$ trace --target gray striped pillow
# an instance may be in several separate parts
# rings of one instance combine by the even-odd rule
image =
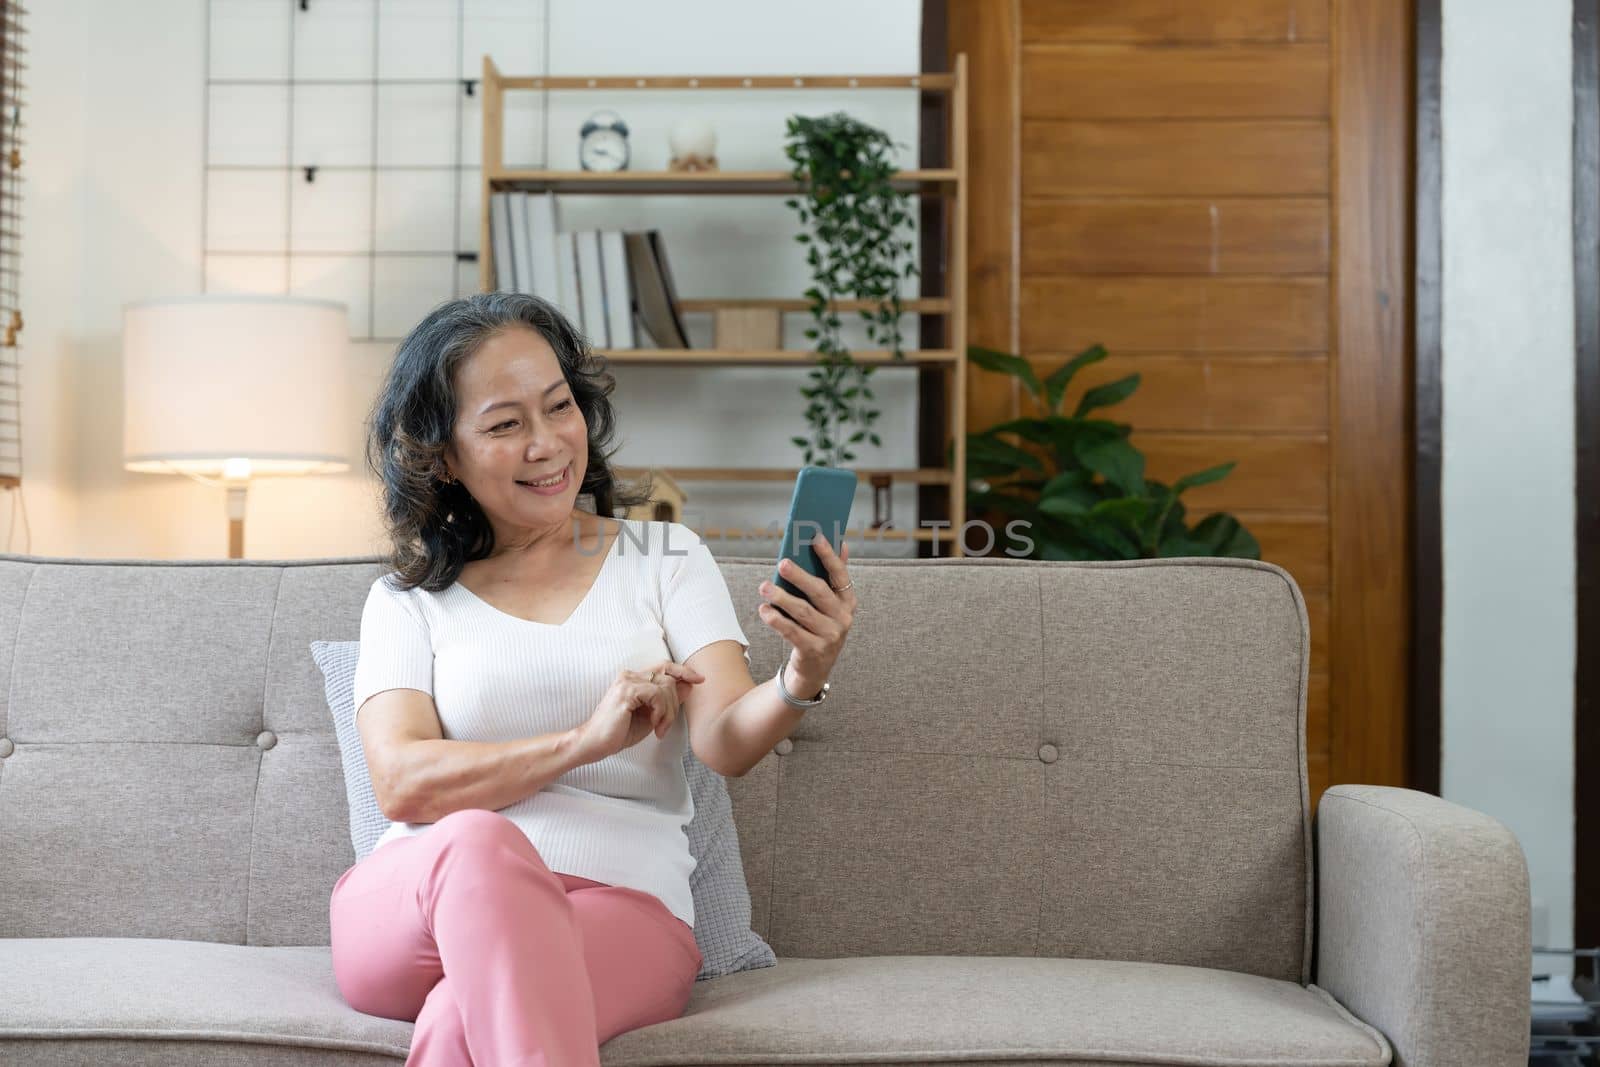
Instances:
[[[750,928],[751,904],[730,800],[723,777],[708,768],[686,746],[684,766],[696,813],[684,829],[695,864],[690,878],[695,914],[694,933],[703,961],[697,980],[776,965],[774,950]],[[353,683],[359,652],[359,641],[312,641],[309,648],[324,677],[326,700],[333,718],[345,782],[352,844],[358,862],[368,856],[390,823],[381,812],[373,791],[355,718]]]

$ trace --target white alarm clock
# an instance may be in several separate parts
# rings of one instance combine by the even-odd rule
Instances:
[[[580,129],[579,161],[583,170],[601,172],[612,172],[626,169],[629,161],[628,128],[618,115],[611,111],[599,111],[590,116]]]

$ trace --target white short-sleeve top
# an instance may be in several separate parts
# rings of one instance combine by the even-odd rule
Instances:
[[[719,565],[696,533],[678,522],[618,519],[623,523],[591,588],[570,617],[559,625],[533,622],[499,611],[457,582],[440,592],[393,589],[387,574],[373,582],[363,612],[353,699],[358,710],[372,694],[395,688],[414,688],[432,695],[445,739],[496,743],[570,729],[587,721],[621,668],[640,669],[667,658],[681,663],[702,647],[719,639],[739,642],[748,664],[748,645]],[[552,871],[650,892],[691,927],[695,919],[688,878],[694,866],[684,829],[695,813],[683,768],[688,724],[681,713],[663,739],[649,733],[642,741],[602,760],[574,768],[537,792],[498,810],[524,831]],[[391,823],[374,848],[401,837],[425,833],[433,823]],[[600,552],[599,539],[579,539],[579,551]]]

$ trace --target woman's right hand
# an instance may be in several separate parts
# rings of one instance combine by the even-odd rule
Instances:
[[[706,680],[702,674],[684,665],[666,659],[645,670],[622,669],[587,721],[574,731],[575,749],[582,763],[596,762],[632,746],[653,731],[662,738],[676,720],[680,704],[687,696],[692,686]]]

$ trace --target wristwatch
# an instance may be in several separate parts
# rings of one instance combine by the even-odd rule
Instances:
[[[783,676],[787,663],[781,665],[775,677],[779,693],[786,702],[794,707],[807,708],[820,704],[827,698],[832,682],[824,682],[821,690],[815,698],[807,700],[797,698],[788,693],[784,685]]]

